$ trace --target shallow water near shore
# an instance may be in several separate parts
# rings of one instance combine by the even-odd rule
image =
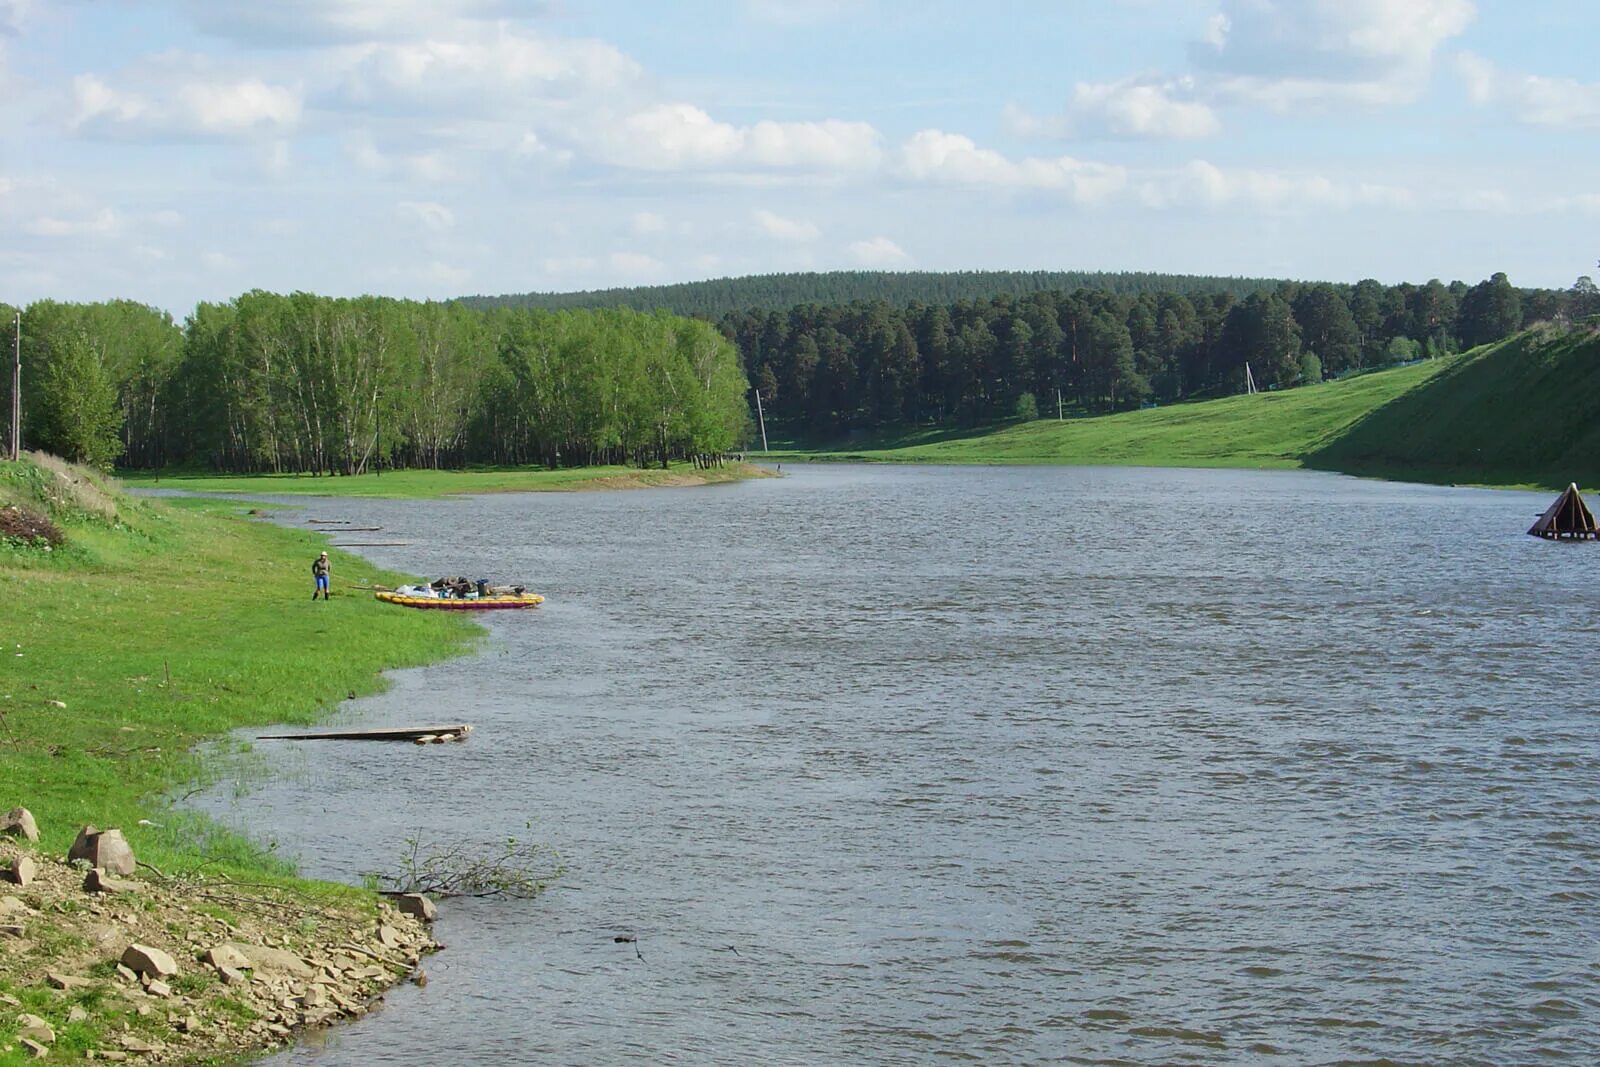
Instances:
[[[396,675],[390,692],[345,705],[338,721],[372,726],[467,720],[478,729],[462,746],[260,742],[278,771],[238,798],[227,783],[196,802],[299,859],[306,874],[351,880],[395,863],[408,837],[492,848],[507,835],[550,843],[568,870],[540,899],[445,901],[427,987],[395,990],[385,1012],[265,1061],[271,1064],[1162,1062],[1600,1063],[1600,712],[1594,704],[1600,546],[1549,544],[1523,535],[1546,496],[1391,484],[1309,473],[1077,468],[785,467],[785,478],[693,489],[490,496],[448,501],[306,500],[283,520],[348,519],[407,546],[363,549],[378,563],[415,574],[524,579],[549,599],[538,611],[488,615],[489,636],[478,655]]]

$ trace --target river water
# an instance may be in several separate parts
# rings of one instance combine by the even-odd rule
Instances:
[[[413,573],[525,578],[549,600],[540,610],[487,617],[490,636],[475,656],[396,675],[389,693],[345,705],[340,720],[367,725],[464,720],[477,726],[467,745],[259,744],[274,771],[241,798],[219,788],[203,804],[302,860],[307,873],[346,879],[393,864],[408,837],[489,849],[509,835],[549,843],[567,870],[538,900],[446,901],[426,987],[396,990],[383,1013],[268,1061],[273,1064],[1335,1063],[1600,1063],[1600,714],[1595,705],[1599,549],[1524,537],[1545,495],[1395,485],[1319,474],[1128,469],[796,466],[777,479],[695,489],[492,496],[439,502],[326,500],[299,514],[376,526],[405,546],[365,550],[379,563]]]

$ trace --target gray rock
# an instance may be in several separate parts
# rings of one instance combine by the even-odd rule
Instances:
[[[86,1021],[89,1017],[88,1011],[80,1005],[75,1004],[71,1006],[68,1015],[68,1023],[78,1023]]]
[[[128,946],[122,954],[120,962],[136,974],[145,977],[162,978],[178,974],[178,968],[174,958],[161,949],[135,943]]]
[[[265,970],[283,972],[296,975],[309,976],[314,973],[310,965],[301,957],[285,950],[234,943],[228,943],[218,947],[230,949],[242,955],[248,962],[244,966]]]
[[[20,1037],[19,1042],[35,1059],[42,1059],[48,1056],[49,1050],[48,1046],[40,1043],[28,1037]]]
[[[224,966],[216,967],[220,980],[226,985],[234,985],[245,982],[248,980],[243,972],[235,968]]]
[[[37,865],[31,857],[24,855],[19,855],[12,858],[7,874],[7,880],[20,887],[26,886],[33,881],[37,873]]]
[[[89,979],[60,972],[50,971],[46,976],[48,984],[55,988],[68,991],[81,988],[86,988],[92,984]]]
[[[16,1023],[19,1037],[28,1038],[46,1045],[53,1044],[57,1038],[53,1029],[42,1017],[26,1013],[17,1016]]]
[[[201,958],[204,963],[219,969],[226,967],[236,970],[246,969],[252,966],[247,956],[236,947],[229,944],[219,944],[206,951]]]
[[[99,868],[93,868],[86,874],[82,889],[88,892],[105,894],[134,892],[142,888],[139,882],[114,877]]]
[[[431,922],[435,920],[437,910],[433,902],[422,894],[404,894],[395,898],[394,903],[397,909],[404,914],[411,916],[425,922]]]
[[[80,832],[68,854],[69,861],[83,860],[92,867],[101,869],[113,874],[124,875],[132,874],[136,867],[135,855],[119,829],[98,831],[92,826],[86,826]]]
[[[146,990],[151,996],[163,998],[172,996],[172,989],[168,984],[158,979],[150,981],[145,987]]]
[[[28,809],[20,807],[8,811],[4,816],[0,816],[0,834],[21,837],[31,842],[38,842],[39,834],[34,817]]]

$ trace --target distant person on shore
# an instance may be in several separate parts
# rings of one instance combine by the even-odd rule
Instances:
[[[315,581],[315,587],[312,599],[316,600],[319,592],[325,602],[329,597],[329,588],[331,569],[331,564],[327,552],[323,551],[313,563],[311,568]]]

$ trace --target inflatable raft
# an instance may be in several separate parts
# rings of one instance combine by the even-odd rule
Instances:
[[[377,600],[387,603],[416,608],[467,611],[523,609],[538,606],[544,599],[541,595],[532,593],[479,596],[456,598],[417,596],[391,591],[381,591],[374,594]]]

